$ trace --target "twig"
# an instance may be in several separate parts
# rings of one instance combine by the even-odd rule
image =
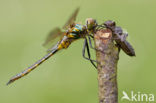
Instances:
[[[96,52],[96,56],[98,65],[98,76],[99,94],[99,103],[117,103],[118,101],[118,96],[117,79],[117,64],[119,57],[119,49],[114,43],[112,38],[112,34],[111,30],[107,29],[100,29],[102,30],[97,30],[95,34],[94,35],[95,47],[97,48]]]

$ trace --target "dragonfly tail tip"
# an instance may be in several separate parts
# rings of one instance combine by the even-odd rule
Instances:
[[[13,82],[12,80],[8,80],[10,81],[6,83],[8,84],[6,84],[7,86]]]

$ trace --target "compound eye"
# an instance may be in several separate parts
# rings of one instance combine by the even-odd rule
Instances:
[[[97,21],[95,19],[94,21],[94,25],[96,26],[97,25]]]

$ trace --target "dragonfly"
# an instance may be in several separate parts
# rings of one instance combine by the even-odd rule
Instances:
[[[91,62],[95,68],[97,68],[96,63],[95,65],[96,60],[92,60],[91,58],[89,46],[89,44],[90,42],[91,43],[91,38],[93,38],[93,33],[98,24],[97,23],[95,19],[91,18],[87,18],[86,20],[86,24],[84,25],[77,23],[75,23],[76,18],[79,11],[79,8],[77,8],[72,14],[70,18],[68,20],[63,27],[64,31],[61,31],[61,29],[57,27],[58,28],[53,29],[47,37],[47,38],[44,44],[43,45],[45,46],[52,42],[57,38],[59,37],[60,39],[52,48],[48,49],[48,53],[42,58],[29,67],[25,69],[25,70],[18,74],[12,77],[7,84],[8,85],[21,78],[22,77],[23,77],[29,73],[33,70],[40,65],[49,58],[55,54],[59,51],[63,49],[64,49],[68,48],[70,44],[79,39],[83,38],[84,40],[83,50],[82,51],[83,57]],[[86,49],[87,51],[88,56],[85,55]],[[88,44],[88,39],[89,41],[89,43]],[[90,46],[91,48],[92,46],[90,45]]]
[[[64,31],[61,31],[61,29],[57,27],[58,28],[53,29],[47,37],[47,38],[44,44],[43,45],[45,46],[49,44],[53,43],[56,38],[60,38],[60,40],[53,46],[47,50],[48,52],[49,53],[35,63],[20,73],[12,77],[7,84],[8,85],[21,78],[22,77],[23,77],[29,73],[45,61],[49,58],[55,54],[59,51],[63,49],[67,49],[70,45],[70,44],[79,39],[84,39],[84,43],[82,51],[82,56],[87,60],[89,60],[94,67],[97,68],[97,61],[92,59],[91,60],[90,48],[97,50],[92,44],[91,39],[94,38],[94,34],[96,31],[97,30],[102,27],[103,28],[109,29],[112,31],[113,37],[113,38],[116,42],[118,47],[122,49],[127,55],[131,56],[135,56],[135,53],[133,48],[130,44],[126,39],[128,35],[128,34],[123,32],[122,28],[117,26],[116,25],[114,21],[109,20],[100,25],[99,26],[97,22],[95,19],[91,18],[87,18],[86,20],[86,24],[84,25],[77,23],[75,23],[76,18],[79,11],[79,8],[77,8],[72,14],[70,18],[68,20],[63,27]],[[85,55],[86,49],[87,51],[88,56]]]

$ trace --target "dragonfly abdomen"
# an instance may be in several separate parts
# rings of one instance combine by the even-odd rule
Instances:
[[[45,56],[41,59],[39,60],[31,66],[26,69],[22,72],[11,78],[7,84],[7,85],[15,81],[16,80],[17,80],[22,77],[26,75],[32,71],[34,69],[41,64],[46,60],[56,53],[58,50],[59,49],[56,49],[52,51]]]

